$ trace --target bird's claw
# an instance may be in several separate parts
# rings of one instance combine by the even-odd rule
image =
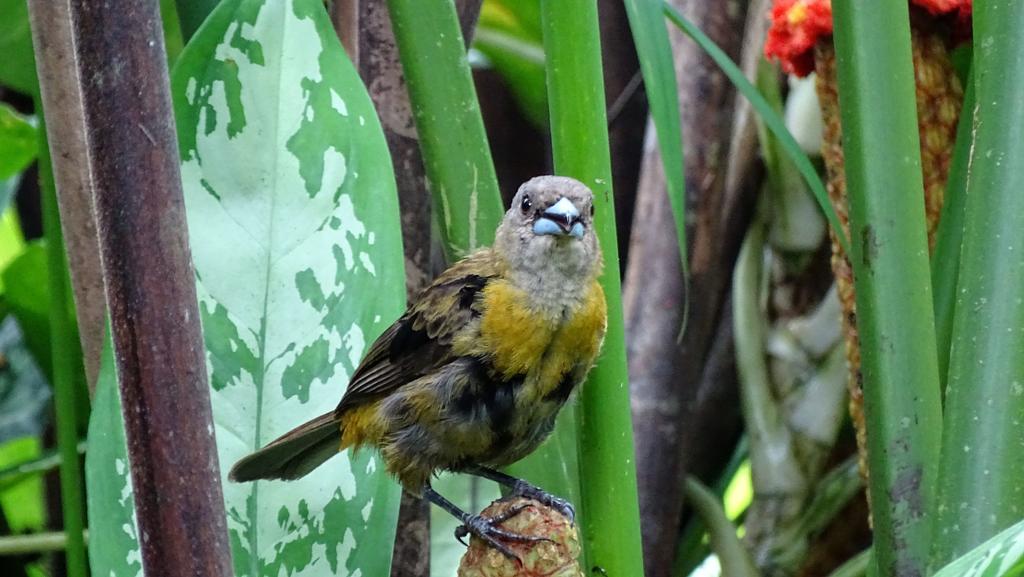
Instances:
[[[455,530],[455,538],[464,545],[466,544],[463,539],[469,535],[475,535],[491,547],[497,550],[510,559],[521,563],[520,559],[514,552],[498,539],[514,542],[527,543],[552,540],[545,537],[524,535],[501,529],[497,525],[521,513],[528,505],[524,504],[512,507],[497,516],[490,518],[479,515],[469,515],[463,520],[464,524]]]
[[[571,526],[575,524],[575,510],[571,503],[567,500],[553,495],[524,481],[520,481],[512,488],[512,496],[518,496],[535,500],[558,511],[569,520]]]

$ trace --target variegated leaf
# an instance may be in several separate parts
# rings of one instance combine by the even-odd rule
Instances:
[[[183,52],[172,76],[192,252],[195,263],[222,476],[236,460],[304,421],[334,408],[350,375],[369,344],[404,308],[404,276],[396,193],[388,151],[371,103],[334,33],[320,0],[229,0],[221,3]],[[339,455],[299,482],[223,483],[235,572],[238,576],[323,575],[371,576],[388,574],[399,492],[372,452]]]
[[[1024,519],[1016,524],[1006,529],[994,537],[951,563],[938,572],[934,577],[1024,577]]]
[[[88,449],[86,454],[85,471],[87,491],[88,523],[90,532],[89,553],[92,574],[97,577],[139,577],[143,575],[131,480],[126,449],[125,433],[112,346],[109,335],[105,340],[88,429]]]

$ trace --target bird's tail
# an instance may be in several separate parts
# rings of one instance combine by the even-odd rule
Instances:
[[[333,411],[310,420],[299,426],[260,449],[238,461],[232,468],[229,474],[229,479],[236,482],[242,482],[260,479],[271,479],[292,480],[299,479],[315,469],[340,450],[341,436],[341,426]]]

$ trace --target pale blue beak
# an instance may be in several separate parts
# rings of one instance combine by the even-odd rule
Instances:
[[[580,220],[580,212],[568,198],[563,197],[542,213],[535,223],[533,229],[534,233],[540,235],[548,235],[571,236],[577,238],[582,238],[584,234],[584,226]]]

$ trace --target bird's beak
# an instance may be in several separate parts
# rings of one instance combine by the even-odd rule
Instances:
[[[554,204],[544,211],[534,224],[533,230],[536,235],[548,235],[571,236],[577,238],[582,238],[584,233],[584,226],[580,219],[580,213],[576,206],[567,198],[563,197]]]

